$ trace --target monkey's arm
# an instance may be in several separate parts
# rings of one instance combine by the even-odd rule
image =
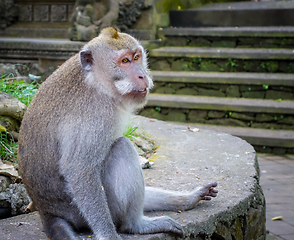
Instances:
[[[200,200],[211,200],[211,197],[216,197],[218,192],[215,188],[218,184],[216,182],[205,185],[204,187],[195,190],[191,192],[185,193],[170,191],[155,188],[151,187],[146,187],[145,190],[144,211],[165,211],[188,210],[194,208]]]

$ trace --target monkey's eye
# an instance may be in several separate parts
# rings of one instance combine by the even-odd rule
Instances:
[[[126,63],[130,61],[128,60],[130,59],[126,58],[121,61],[124,63]]]
[[[134,60],[138,60],[139,59],[139,55],[135,55],[134,58]]]

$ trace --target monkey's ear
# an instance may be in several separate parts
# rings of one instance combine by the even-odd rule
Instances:
[[[92,52],[89,50],[82,50],[80,53],[80,62],[84,70],[89,71],[91,71],[94,60],[93,59]]]

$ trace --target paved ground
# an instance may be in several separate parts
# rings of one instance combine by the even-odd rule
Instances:
[[[258,158],[261,172],[261,179],[260,183],[264,192],[266,200],[267,213],[266,214],[266,228],[269,232],[269,235],[267,236],[267,240],[294,240],[294,199],[293,201],[294,193],[294,156],[277,156],[262,154],[258,154]],[[282,216],[282,219],[274,221],[271,219],[278,216]]]

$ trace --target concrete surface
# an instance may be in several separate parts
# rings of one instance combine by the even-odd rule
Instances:
[[[258,158],[261,174],[260,184],[262,187],[266,200],[266,228],[269,232],[267,240],[294,240],[294,189],[293,185],[294,181],[294,155],[282,156],[278,156],[262,154],[258,154]],[[281,220],[274,221],[270,219],[278,216],[282,216]]]
[[[258,167],[254,150],[251,145],[236,137],[226,134],[203,129],[198,132],[190,132],[187,127],[148,119],[141,117],[137,117],[133,122],[153,139],[159,147],[156,153],[151,157],[155,163],[152,169],[144,170],[146,185],[149,185],[174,190],[191,190],[194,188],[207,183],[217,181],[219,193],[218,197],[209,202],[201,202],[195,209],[181,213],[173,212],[150,213],[147,215],[167,215],[173,218],[183,226],[186,235],[190,236],[192,233],[195,237],[200,231],[206,234],[212,234],[216,225],[219,221],[223,223],[231,221],[235,218],[246,213],[249,205],[256,201],[254,190],[259,179],[258,172]],[[37,240],[46,239],[37,213],[18,216],[13,218],[5,219],[0,221],[0,240]],[[176,239],[172,236],[167,234],[154,234],[152,235],[123,235],[123,239],[140,239],[144,240],[157,239]],[[88,239],[87,234],[82,239]]]

